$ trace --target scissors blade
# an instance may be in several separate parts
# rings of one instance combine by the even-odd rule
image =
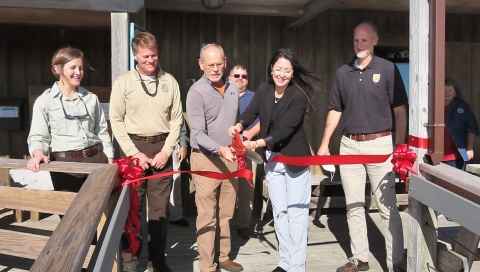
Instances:
[[[246,152],[245,157],[246,157],[256,163],[259,164],[263,163],[263,159],[262,158],[259,154],[254,151],[247,149]]]

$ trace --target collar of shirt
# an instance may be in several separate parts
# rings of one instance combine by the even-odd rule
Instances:
[[[246,88],[244,95],[240,96],[239,100],[240,99],[245,98],[251,96],[255,95],[253,94],[255,93],[251,91],[247,89]]]
[[[223,81],[224,79],[225,85],[225,90],[227,90],[230,84],[230,82],[228,78],[224,75],[222,77]],[[203,78],[205,78],[209,84],[213,87],[213,82],[205,75],[203,75]]]
[[[61,92],[59,88],[58,87],[58,82],[55,82],[51,88],[50,90],[50,94],[51,98],[55,98],[59,97],[60,94],[61,96]],[[75,92],[75,97],[79,96],[77,95],[82,95],[83,98],[88,92],[86,89],[80,86],[77,87],[77,92]]]
[[[139,81],[141,80],[140,75],[137,69],[138,69],[138,65],[134,68],[136,69],[131,70],[131,75],[132,81]],[[158,65],[157,70],[157,78],[159,79],[164,75],[164,71]],[[141,78],[145,81],[146,80],[155,81],[155,78],[151,78],[147,76],[143,76],[143,78]]]
[[[351,64],[350,62],[351,70],[349,71],[362,70],[358,65],[358,58],[356,58]],[[369,64],[365,67],[363,68],[365,69],[369,68],[370,69],[374,69],[375,67],[377,57],[375,56],[376,55],[372,56],[372,59]]]

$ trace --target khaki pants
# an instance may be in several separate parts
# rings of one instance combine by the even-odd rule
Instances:
[[[254,194],[255,188],[251,186],[247,180],[243,178],[238,178],[238,184],[237,203],[234,215],[233,222],[235,227],[240,228],[249,228],[251,219],[254,199]],[[247,163],[247,168],[253,172],[253,183],[255,187],[256,172],[256,168],[257,164],[253,162],[249,159],[246,159]]]
[[[216,180],[196,175],[192,175],[196,190],[195,200],[198,214],[196,222],[197,234],[197,246],[200,257],[199,262],[199,267],[201,272],[216,272],[215,255],[218,255],[218,261],[221,262],[228,260],[231,249],[230,230],[229,221],[233,216],[238,182],[237,178],[226,180]],[[225,173],[232,172],[237,170],[237,162],[231,163],[215,155],[207,156],[200,153],[192,153],[190,158],[191,164],[191,169],[195,171],[212,171]]]
[[[351,250],[354,257],[368,263],[369,249],[364,205],[365,201],[365,192],[366,174],[368,174],[371,186],[372,192],[374,196],[381,216],[386,247],[387,265],[389,267],[396,265],[403,267],[403,248],[404,250],[402,222],[396,204],[395,181],[395,175],[392,171],[391,157],[386,162],[377,164],[357,165],[340,165],[340,173],[346,200],[347,208],[347,219],[351,243]],[[384,136],[371,141],[359,142],[355,141],[343,136],[340,145],[340,155],[362,155],[389,154],[393,152],[392,136]]]

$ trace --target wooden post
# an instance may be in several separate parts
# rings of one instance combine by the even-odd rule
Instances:
[[[119,13],[111,12],[111,52],[112,56],[111,60],[112,68],[112,86],[117,77],[122,74],[128,71],[129,57],[129,18],[128,13]],[[120,271],[120,267],[121,267],[118,263],[120,255],[120,251],[119,249],[112,268],[112,272]],[[104,213],[102,220],[106,220]]]
[[[428,123],[429,79],[429,42],[429,20],[429,16],[430,12],[428,0],[410,0],[410,57],[409,76],[410,80],[409,91],[409,114],[410,118],[409,123],[409,143],[412,137],[428,138],[428,134],[424,124]],[[436,238],[437,234],[435,230],[425,226],[426,222],[436,225],[436,220],[434,211],[413,198],[409,196],[409,238],[407,256],[407,270],[412,272],[421,271],[430,271],[426,264],[436,268]],[[427,150],[422,148],[413,148],[418,157],[416,167],[418,172],[418,164],[422,162]]]

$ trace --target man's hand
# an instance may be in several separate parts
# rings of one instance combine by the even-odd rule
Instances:
[[[329,150],[328,144],[322,144],[319,148],[318,152],[317,153],[318,156],[321,156],[330,155]]]
[[[27,164],[27,168],[34,172],[38,172],[40,169],[39,165],[41,164],[39,163],[49,163],[49,159],[48,157],[44,155],[39,155],[41,156],[34,157],[29,160]]]
[[[467,150],[467,156],[469,160],[472,160],[474,156],[474,151],[472,150]]]
[[[153,163],[151,162],[153,161],[144,154],[145,153],[139,152],[132,157],[134,158],[138,158],[139,160],[139,164],[144,170],[149,168],[149,164]]]
[[[151,166],[157,169],[161,169],[165,166],[168,161],[169,156],[164,152],[163,151],[159,151],[161,152],[157,153],[151,162]]]
[[[233,162],[235,158],[233,154],[231,149],[228,147],[221,146],[219,150],[220,155],[225,159],[230,162]]]
[[[181,162],[185,159],[187,152],[187,148],[185,147],[180,147],[179,150],[177,158],[178,158],[179,162]]]
[[[108,162],[109,164],[113,164],[114,163],[114,159],[112,158],[108,158]]]

